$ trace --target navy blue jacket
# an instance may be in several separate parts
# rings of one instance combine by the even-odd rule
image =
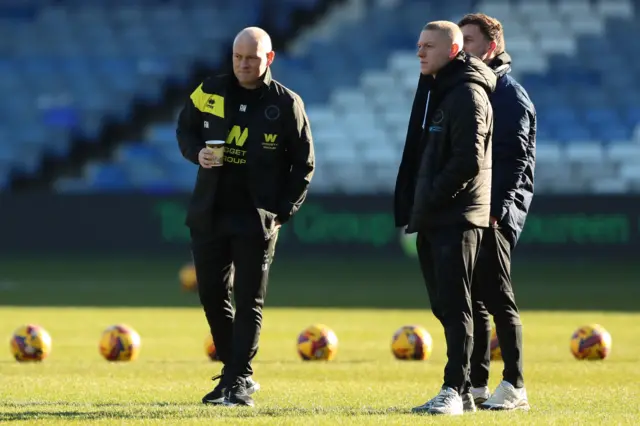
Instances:
[[[511,70],[511,57],[506,53],[501,53],[489,65],[498,76],[497,87],[490,97],[494,113],[493,144],[493,163],[491,205],[491,216],[496,218],[513,248],[523,229],[534,191],[535,146],[536,140],[536,114],[534,106],[525,89],[512,77],[508,74]]]

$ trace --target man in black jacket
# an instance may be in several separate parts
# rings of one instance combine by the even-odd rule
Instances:
[[[200,167],[185,222],[191,231],[191,248],[198,282],[199,296],[219,355],[224,367],[218,385],[202,399],[204,404],[255,405],[250,395],[259,388],[252,378],[251,361],[257,352],[270,265],[273,259],[279,228],[296,213],[304,201],[314,168],[314,151],[309,123],[300,97],[273,79],[269,67],[274,58],[269,35],[261,29],[252,26],[239,33],[233,44],[233,74],[207,78],[191,95],[179,117],[177,135],[182,156]],[[213,153],[204,143],[210,140],[225,141],[223,164],[217,167]],[[233,290],[236,309],[235,315],[230,301]]]
[[[471,391],[475,401],[481,408],[509,410],[514,409],[529,410],[529,405],[523,377],[523,349],[522,326],[518,309],[515,301],[511,279],[511,254],[523,227],[533,195],[535,157],[536,111],[526,91],[509,73],[511,60],[505,49],[503,29],[500,21],[480,13],[467,15],[458,23],[464,35],[464,50],[478,57],[491,67],[498,77],[497,87],[490,97],[494,112],[493,154],[491,216],[492,227],[484,234],[478,261],[474,273],[473,291],[474,345],[471,361]],[[489,314],[493,316],[504,362],[503,380],[491,396],[488,388],[491,328]]]
[[[488,96],[495,88],[496,78],[493,72],[481,61],[462,52],[463,36],[455,22],[437,21],[426,25],[420,36],[417,55],[420,59],[421,75],[411,115],[405,147],[396,185],[395,198],[395,214],[396,226],[405,227],[407,233],[417,232],[417,249],[433,312],[443,325],[447,344],[447,363],[444,374],[444,383],[438,396],[412,411],[434,414],[462,414],[464,405],[462,395],[469,396],[469,365],[473,341],[473,330],[471,300],[471,285],[473,270],[479,250],[483,229],[489,227],[491,172],[491,142],[493,115]],[[475,410],[472,399],[466,401],[467,410]]]

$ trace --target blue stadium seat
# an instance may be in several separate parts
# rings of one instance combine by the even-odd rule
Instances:
[[[591,132],[595,139],[606,142],[607,141],[613,141],[628,140],[631,136],[632,132],[626,125],[622,124],[612,124],[610,125],[595,125],[590,126]]]
[[[152,145],[148,145],[141,143],[128,143],[120,147],[116,155],[116,161],[123,163],[130,163],[134,164],[140,162],[155,162],[160,159],[159,151]]]
[[[3,143],[2,142],[8,141],[8,134],[4,131],[0,131],[0,167],[8,168],[13,161],[18,157],[18,153],[17,146],[13,144]]]
[[[537,131],[537,135],[536,135],[539,140],[550,140],[554,138],[555,137],[555,133],[553,132],[549,126],[543,125],[539,123],[538,124]]]
[[[85,176],[87,181],[93,188],[106,191],[115,190],[119,191],[130,188],[130,182],[123,168],[118,164],[92,164],[87,167]]]
[[[562,142],[578,141],[582,141],[593,140],[594,138],[591,132],[583,125],[575,123],[567,123],[563,124],[559,124],[555,127],[550,130],[552,130],[553,138]]]
[[[588,123],[600,126],[601,125],[607,125],[618,124],[620,121],[620,117],[617,111],[613,109],[602,107],[596,107],[592,108],[587,108],[584,112],[584,116]]]
[[[147,136],[148,140],[165,142],[176,143],[176,128],[175,124],[157,124],[149,128]]]
[[[576,110],[573,108],[565,106],[551,106],[546,109],[546,113],[549,115],[546,118],[551,125],[561,125],[565,124],[570,125],[577,125],[579,121],[579,118]]]
[[[623,113],[623,117],[627,125],[632,128],[636,125],[640,125],[640,105],[636,104],[636,106],[632,106],[627,109]]]

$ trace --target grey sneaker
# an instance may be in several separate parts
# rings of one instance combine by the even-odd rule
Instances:
[[[411,412],[413,413],[422,414],[426,414],[431,407],[432,404],[436,397],[434,397],[423,404],[419,406],[412,408]]]
[[[431,400],[422,405],[412,409],[412,413],[439,415],[463,415],[463,404],[462,399],[458,393],[453,389],[447,387],[443,387],[438,395]]]
[[[463,411],[466,413],[471,412],[475,412],[477,411],[476,406],[472,393],[466,393],[461,395],[463,406]]]
[[[471,393],[466,393],[461,396],[463,404],[463,410],[465,413],[470,412],[476,412],[477,410],[475,402],[473,397]],[[426,413],[430,409],[433,402],[436,398],[435,397],[424,404],[418,407],[413,408],[411,412],[418,413]]]
[[[261,387],[259,383],[253,380],[251,376],[246,379],[246,391],[248,395],[251,395],[259,391]]]

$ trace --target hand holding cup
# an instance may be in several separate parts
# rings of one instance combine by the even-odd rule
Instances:
[[[225,142],[220,140],[210,140],[206,142],[206,147],[201,150],[198,157],[200,165],[205,168],[219,167],[223,165],[224,161],[224,150]]]

